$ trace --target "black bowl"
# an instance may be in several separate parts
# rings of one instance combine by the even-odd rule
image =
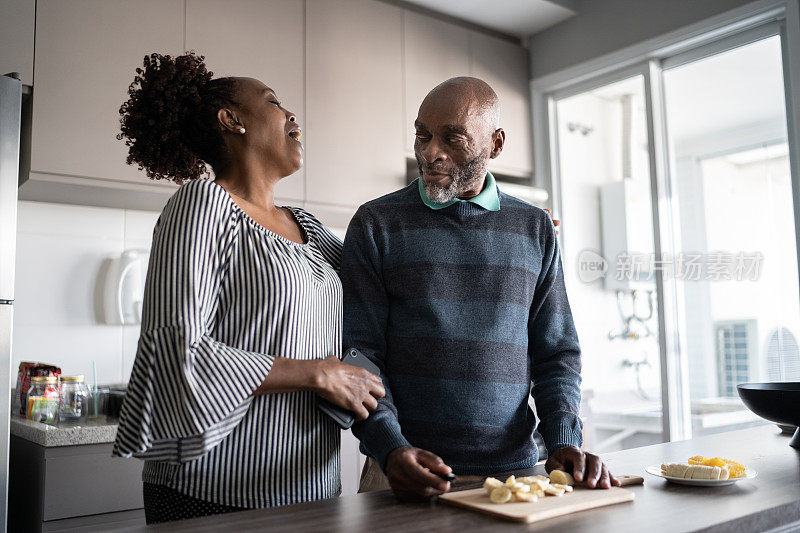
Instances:
[[[746,383],[737,385],[738,392],[745,406],[758,416],[773,422],[780,424],[800,426],[800,382],[777,382],[773,383]],[[800,448],[800,428],[797,429],[789,444],[796,448]]]

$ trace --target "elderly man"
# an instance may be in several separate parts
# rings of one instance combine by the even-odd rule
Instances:
[[[540,421],[538,427],[550,455],[545,468],[566,470],[588,486],[606,488],[618,484],[597,456],[583,452],[579,416],[580,350],[565,289],[556,232],[549,216],[543,210],[500,192],[487,168],[488,160],[501,155],[506,133],[499,126],[499,101],[491,87],[480,79],[461,77],[447,80],[432,90],[422,102],[416,122],[415,153],[421,177],[411,185],[361,206],[349,225],[344,246],[341,271],[344,293],[344,337],[346,345],[357,347],[380,368],[387,393],[370,417],[352,428],[368,457],[361,481],[361,492],[391,487],[400,500],[428,498],[449,490],[449,484],[434,473],[480,475],[531,467],[539,460],[533,436],[536,420],[527,402],[532,393]]]

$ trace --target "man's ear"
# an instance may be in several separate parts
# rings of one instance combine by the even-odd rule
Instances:
[[[226,131],[232,133],[239,133],[239,130],[242,126],[236,114],[233,110],[226,108],[218,109],[217,116],[218,122],[223,131]]]
[[[501,128],[497,128],[492,135],[492,149],[489,157],[493,159],[498,157],[502,151],[505,141],[505,131]]]

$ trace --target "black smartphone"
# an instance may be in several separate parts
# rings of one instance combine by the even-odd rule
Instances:
[[[333,420],[338,425],[343,429],[349,429],[354,423],[356,419],[354,413],[336,405],[320,397],[317,397],[317,404],[319,409]],[[358,350],[353,348],[346,349],[342,358],[343,363],[363,368],[376,375],[380,375],[380,371],[378,367]]]

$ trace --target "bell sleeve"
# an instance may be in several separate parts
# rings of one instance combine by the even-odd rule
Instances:
[[[220,291],[236,242],[236,213],[223,188],[205,180],[197,180],[185,185],[170,199],[156,225],[146,280],[141,333],[133,369],[120,417],[119,427],[113,451],[114,455],[180,464],[201,457],[231,433],[247,412],[256,390],[270,371],[274,357],[237,348],[218,341],[212,336]]]

